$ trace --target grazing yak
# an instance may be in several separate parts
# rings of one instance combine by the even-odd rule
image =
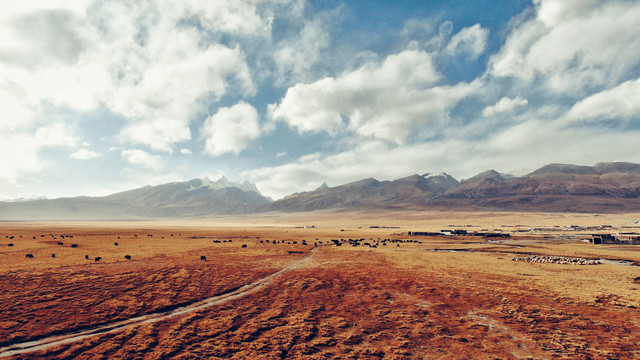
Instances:
[[[129,255],[125,255],[125,259],[130,260],[131,260],[132,257]]]
[[[24,256],[27,258],[34,258],[34,255],[30,253],[29,253]]]
[[[100,261],[102,258],[100,257],[95,257],[94,260],[96,262]]]
[[[206,256],[202,255],[201,254],[200,260],[205,261],[207,260]]]
[[[53,258],[55,258],[56,257],[55,253],[52,253],[51,256]]]
[[[89,255],[85,255],[85,259],[89,259]]]

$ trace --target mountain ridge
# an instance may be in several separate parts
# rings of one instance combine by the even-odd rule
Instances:
[[[195,217],[211,215],[240,214],[253,212],[259,205],[270,203],[271,199],[262,195],[254,184],[248,182],[240,183],[229,182],[223,177],[215,182],[207,178],[149,186],[145,186],[100,197],[88,197],[84,196],[17,202],[0,202],[0,220],[65,220],[72,219],[87,220],[187,217]]]
[[[363,209],[372,208],[402,210],[418,210],[433,209],[469,211],[480,210],[572,212],[621,212],[640,211],[640,164],[624,162],[604,162],[589,166],[562,164],[549,164],[521,176],[502,174],[494,170],[486,170],[470,178],[460,181],[445,173],[431,173],[415,174],[392,180],[381,181],[371,177],[332,187],[324,183],[313,191],[292,194],[275,201],[262,195],[254,184],[247,181],[241,183],[231,182],[223,177],[215,181],[205,178],[137,188],[100,197],[80,197],[9,202],[0,202],[0,220],[91,219],[118,219],[192,217],[257,213],[274,211],[291,212],[337,209]]]

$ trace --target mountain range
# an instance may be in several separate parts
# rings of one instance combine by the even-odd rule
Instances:
[[[587,166],[551,164],[519,177],[488,170],[466,180],[458,181],[446,173],[414,175],[390,181],[381,181],[369,178],[330,188],[325,184],[312,191],[293,194],[276,201],[262,195],[254,184],[229,182],[224,177],[216,181],[205,178],[145,187],[101,197],[82,197],[12,202],[0,202],[0,220],[87,219],[114,219],[196,217],[225,214],[243,214],[275,211],[292,212],[328,209],[367,209],[378,208],[404,210],[442,209],[467,211],[489,210],[610,213],[640,211],[640,164],[621,162],[610,162]]]
[[[124,219],[147,218],[194,217],[224,214],[240,214],[254,211],[257,206],[267,204],[274,200],[263,196],[255,186],[248,182],[241,183],[229,182],[223,177],[215,182],[207,178],[143,187],[102,197],[79,197],[0,203],[0,220],[37,220],[54,219],[58,220],[83,219]]]

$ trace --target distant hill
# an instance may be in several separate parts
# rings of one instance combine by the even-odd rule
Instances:
[[[640,164],[612,162],[599,163],[594,166],[583,166],[560,164],[550,164],[521,177],[501,174],[494,170],[488,170],[461,182],[446,174],[436,174],[415,175],[392,181],[380,181],[371,178],[332,188],[324,187],[315,191],[295,194],[261,207],[262,210],[294,211],[305,211],[336,208],[370,208],[478,210],[509,210],[565,212],[613,212],[640,211]]]
[[[293,212],[332,209],[359,209],[378,208],[402,210],[442,209],[467,211],[490,210],[568,212],[593,212],[600,213],[640,211],[640,164],[621,162],[610,162],[587,166],[560,164],[550,164],[523,176],[504,175],[490,169],[460,182],[446,173],[414,175],[390,181],[381,181],[369,178],[330,188],[325,184],[313,191],[293,194],[276,201],[263,196],[254,185],[248,182],[234,183],[222,178],[217,181],[202,179],[145,187],[101,197],[82,197],[11,202],[0,202],[0,220],[89,219],[117,219],[191,217],[226,214],[242,214],[274,211]]]
[[[599,163],[592,167],[561,164],[550,164],[521,177],[506,178],[494,171],[487,171],[463,182],[447,191],[436,203],[443,205],[458,206],[464,204],[468,206],[510,210],[574,212],[611,212],[640,211],[640,164],[617,162],[615,163]]]
[[[314,191],[294,194],[259,208],[264,211],[307,211],[336,208],[372,207],[401,208],[427,205],[428,199],[437,196],[458,183],[452,176],[444,174],[436,174],[414,175],[391,181],[380,181],[370,178],[331,188],[324,186]]]
[[[223,214],[237,214],[253,212],[257,207],[271,202],[272,200],[261,195],[255,185],[247,182],[241,183],[228,182],[224,177],[215,182],[205,178],[182,182],[177,182],[154,186],[149,186],[101,197],[81,197],[0,203],[0,220],[84,219],[122,219],[145,218],[189,217]]]

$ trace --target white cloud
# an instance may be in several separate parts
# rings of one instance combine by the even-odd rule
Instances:
[[[161,157],[156,155],[152,155],[145,151],[138,149],[128,149],[122,151],[122,155],[130,164],[134,165],[158,172],[164,168],[164,161]]]
[[[275,76],[277,84],[288,84],[292,82],[303,82],[311,80],[314,74],[311,70],[322,59],[321,51],[327,48],[331,42],[327,28],[329,24],[323,17],[319,17],[311,21],[306,22],[295,39],[278,43],[278,47],[273,56],[277,69]]]
[[[70,153],[70,157],[78,160],[89,160],[99,158],[101,157],[101,154],[95,152],[91,150],[85,149],[79,149],[79,150],[71,154]]]
[[[0,153],[4,154],[0,158],[0,167],[3,171],[0,171],[0,185],[17,185],[19,178],[27,174],[42,170],[44,166],[38,155],[38,145],[29,134],[13,134],[0,140]],[[12,154],[8,157],[6,154]]]
[[[494,56],[491,63],[491,72],[498,76],[510,76],[530,81],[541,75],[547,88],[556,92],[575,94],[579,95],[590,89],[606,86],[612,86],[625,79],[636,66],[640,49],[640,29],[637,25],[640,21],[640,3],[631,1],[581,1],[545,0],[536,2],[536,17],[519,24],[508,37],[500,53]]]
[[[45,147],[49,146],[54,147],[71,147],[76,146],[78,140],[73,133],[72,129],[64,123],[56,123],[44,126],[37,129],[33,138],[36,142],[40,144],[40,147]]]
[[[238,154],[248,146],[250,142],[256,139],[260,136],[260,129],[258,121],[258,112],[254,107],[245,102],[241,102],[231,107],[220,108],[217,113],[209,117],[205,122],[201,130],[203,139],[205,139],[205,153],[211,156],[218,156],[225,153],[233,153]]]
[[[508,113],[514,111],[515,108],[524,106],[528,104],[528,100],[518,96],[514,98],[502,97],[497,103],[491,106],[486,107],[482,112],[483,116],[488,117],[503,113]]]
[[[271,26],[273,19],[273,14],[269,13],[265,14],[260,13],[259,6],[270,3],[279,3],[283,1],[229,0],[218,0],[214,1],[202,0],[188,0],[186,5],[187,11],[190,15],[199,17],[204,28],[218,32],[248,36],[250,35],[268,37],[271,32]]]
[[[188,149],[184,148],[180,150],[180,153],[184,155],[191,155],[192,153],[192,151]]]
[[[86,40],[82,35],[85,26],[77,13],[64,9],[35,9],[31,12],[14,14],[14,18],[5,18],[0,31],[0,37],[3,41],[0,51],[0,60],[19,66],[31,68],[44,65],[49,66],[58,63],[69,63],[74,62],[86,47]],[[43,52],[47,57],[40,56]]]
[[[35,134],[30,132],[10,132],[3,134],[3,138],[0,142],[0,160],[0,185],[4,184],[17,185],[21,177],[44,170],[49,165],[41,159],[40,152],[46,148],[75,147],[78,141],[71,128],[61,123],[56,123],[44,126],[36,130]]]
[[[478,24],[471,27],[464,28],[452,37],[445,50],[446,53],[451,56],[468,55],[471,59],[475,59],[481,55],[485,50],[489,34],[488,29],[484,29]]]
[[[212,44],[203,50],[199,43],[200,39],[192,31],[182,30],[172,30],[167,33],[157,33],[155,37],[149,39],[147,58],[154,59],[154,63],[142,62],[142,68],[130,73],[131,79],[124,79],[119,86],[119,95],[109,102],[111,109],[131,120],[131,124],[123,129],[122,134],[126,140],[145,145],[157,150],[170,151],[174,144],[191,139],[189,125],[195,116],[205,112],[207,103],[218,99],[227,92],[231,80],[235,79],[244,93],[251,94],[255,91],[243,53],[238,48],[232,49],[222,45]]]
[[[46,104],[49,109],[85,113],[103,107],[127,120],[128,124],[122,130],[120,139],[130,143],[145,145],[153,149],[170,152],[177,143],[191,139],[189,126],[196,116],[206,113],[208,105],[229,93],[249,96],[255,94],[255,86],[243,52],[238,46],[230,47],[212,41],[210,32],[262,37],[269,33],[273,15],[262,4],[276,4],[280,1],[237,1],[213,2],[192,0],[188,2],[165,2],[159,1],[133,2],[115,1],[91,3],[87,1],[59,1],[25,5],[9,5],[0,17],[0,99],[5,119],[3,127],[29,126]],[[190,21],[199,21],[204,29],[185,25]]]
[[[627,81],[614,88],[603,91],[586,98],[575,104],[567,114],[565,120],[570,122],[591,120],[603,118],[604,119],[628,119],[632,117],[640,115],[640,79]]]
[[[346,73],[337,78],[325,78],[310,84],[299,84],[288,89],[286,95],[278,105],[271,105],[269,111],[273,119],[283,121],[302,132],[315,131],[324,131],[335,133],[345,127],[342,119],[346,119],[346,129],[360,136],[389,140],[399,143],[404,143],[417,125],[438,125],[446,122],[448,110],[462,98],[472,93],[476,86],[472,84],[462,83],[455,86],[434,86],[440,77],[433,65],[431,56],[425,52],[414,50],[407,50],[398,54],[390,55],[381,64],[369,63],[352,72]]]
[[[0,129],[4,131],[11,131],[22,128],[31,123],[35,115],[35,110],[23,101],[23,95],[9,90],[10,86],[4,85],[1,78],[0,80],[0,109],[2,109],[2,113],[0,115]]]

